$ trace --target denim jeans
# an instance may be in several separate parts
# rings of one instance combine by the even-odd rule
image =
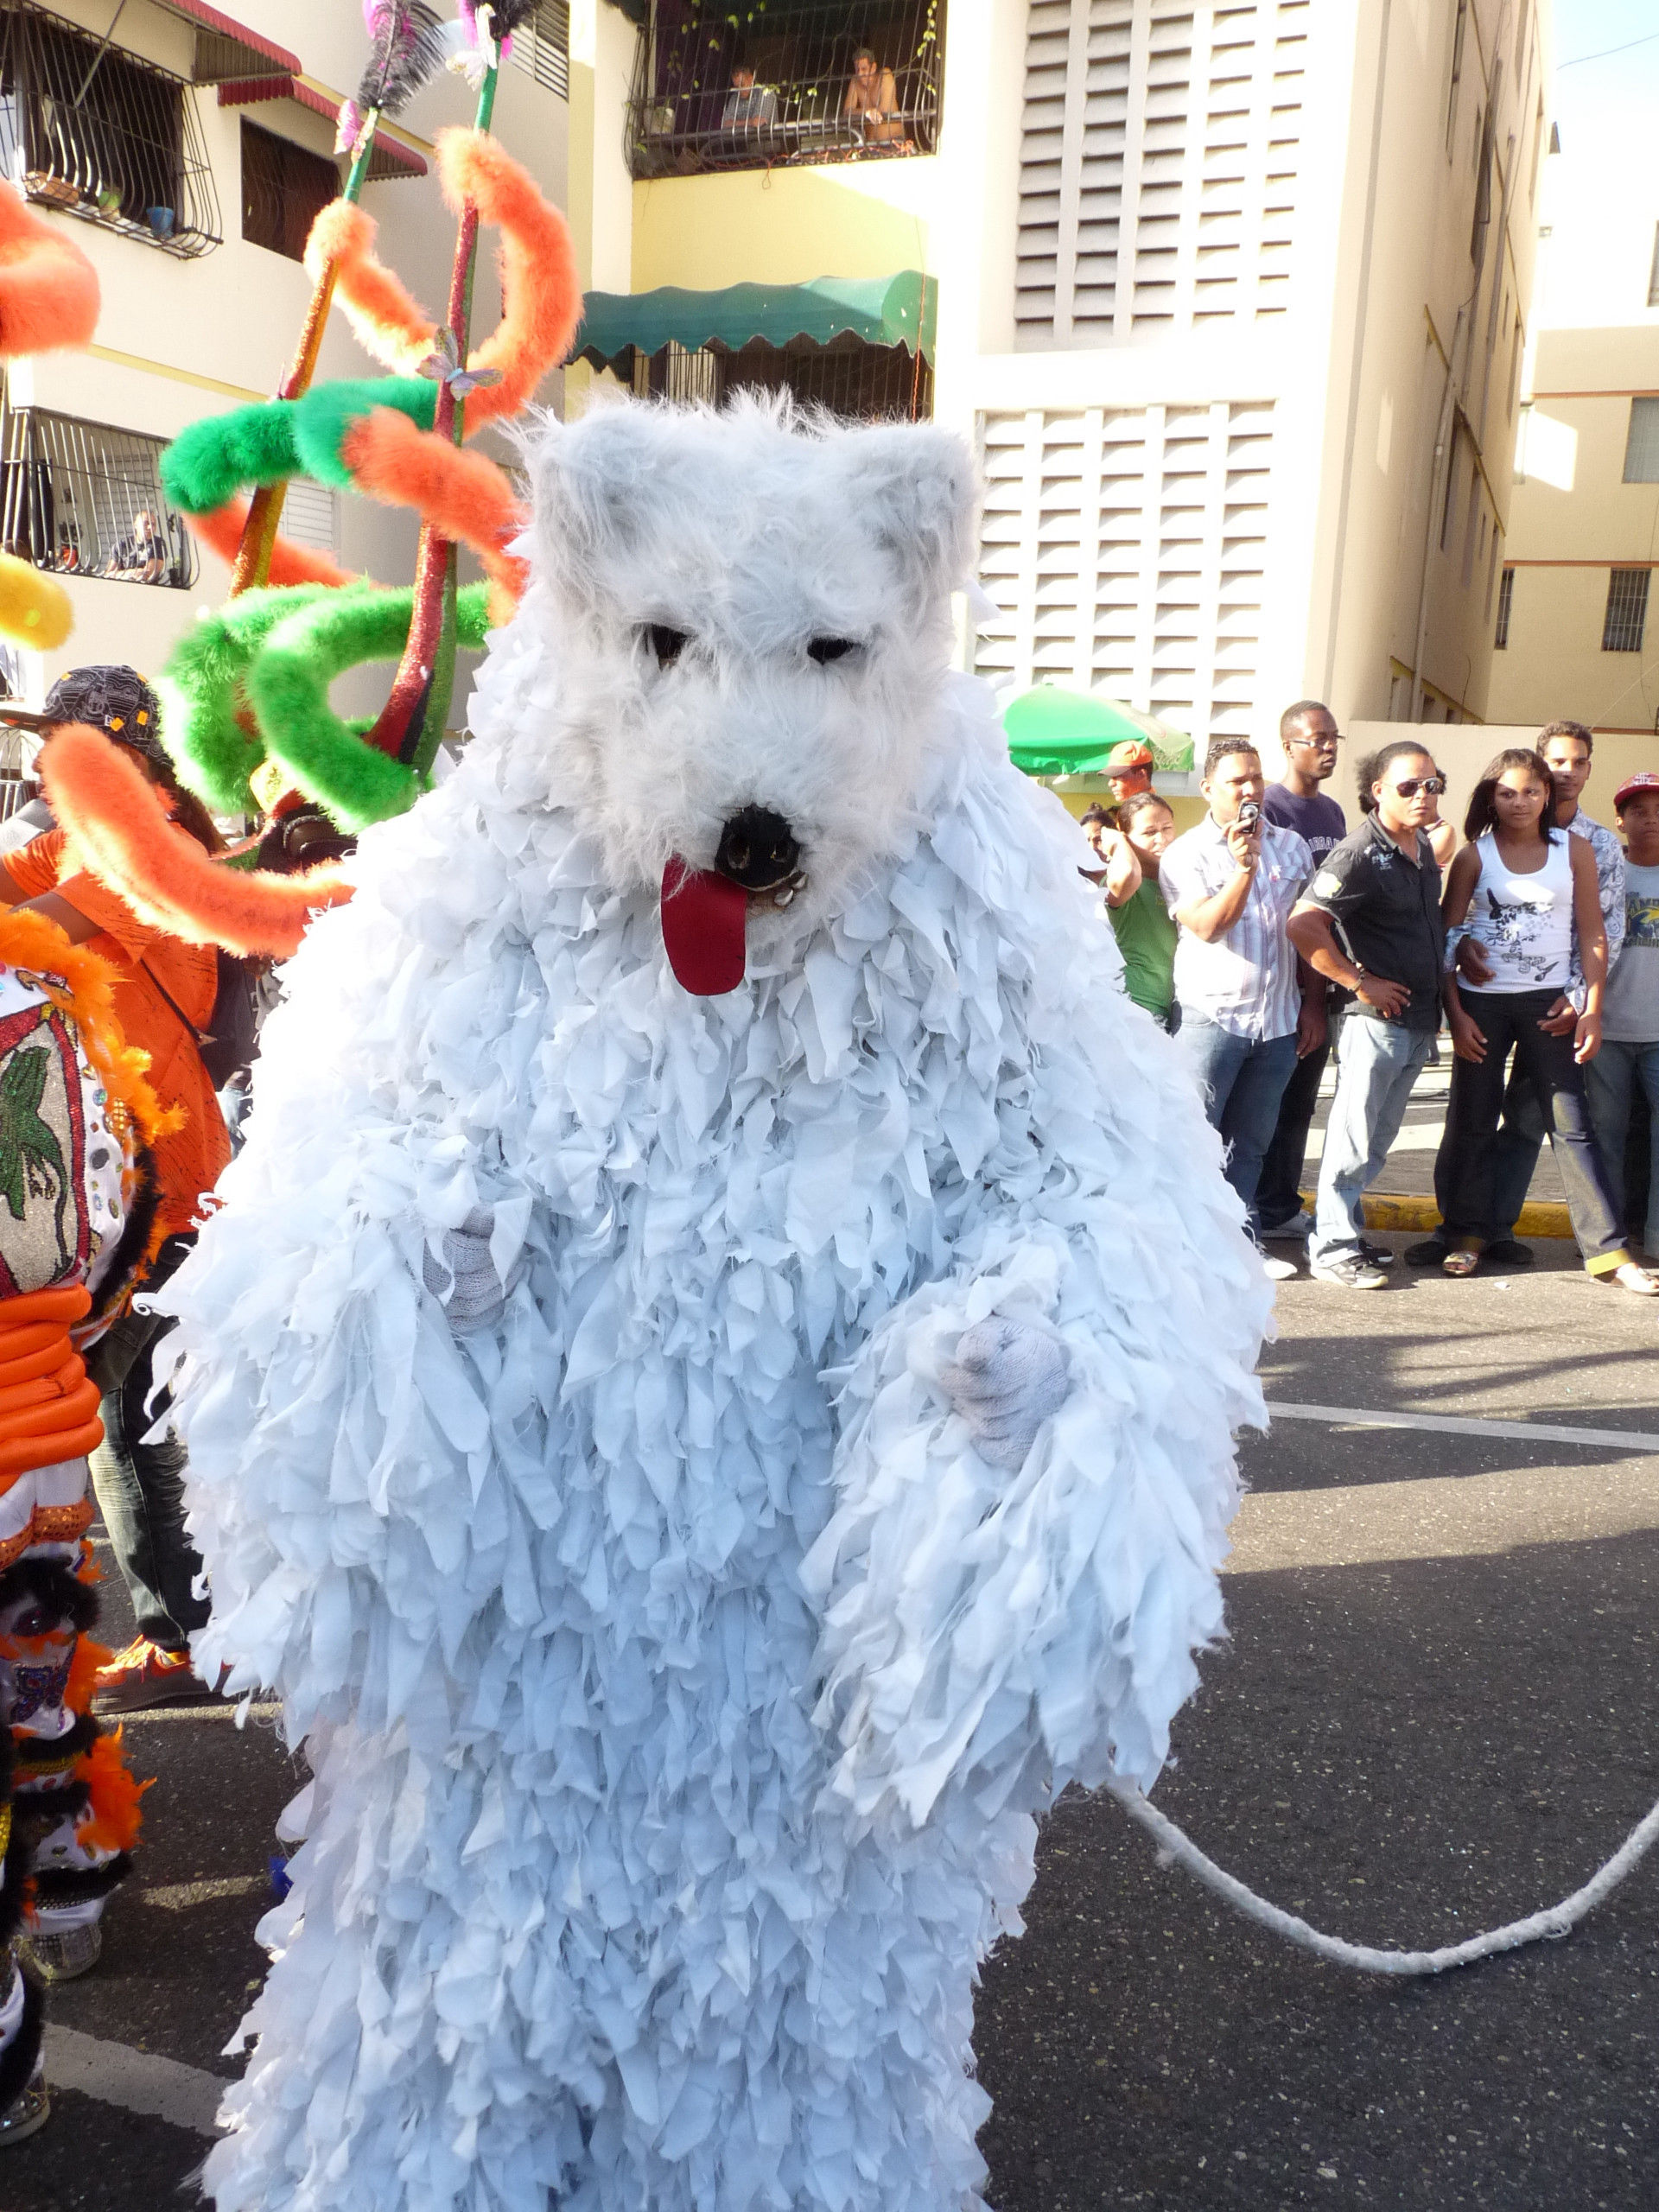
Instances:
[[[1445,1217],[1444,1236],[1453,1244],[1465,1238],[1483,1245],[1508,1232],[1497,1214],[1497,1128],[1510,1053],[1540,1103],[1561,1179],[1575,1237],[1591,1273],[1605,1273],[1629,1257],[1618,1216],[1592,1133],[1583,1070],[1573,1061],[1572,1037],[1548,1035],[1537,1024],[1559,994],[1547,989],[1510,994],[1477,991],[1461,987],[1462,1004],[1487,1039],[1485,1057],[1479,1064],[1454,1058],[1446,1123],[1436,1168],[1436,1190]]]
[[[1511,1236],[1524,1206],[1547,1134],[1542,1110],[1534,1085],[1522,1075],[1518,1062],[1506,1087],[1495,1150],[1496,1199],[1495,1212],[1500,1236]]]
[[[186,1533],[182,1478],[188,1455],[173,1430],[156,1443],[140,1440],[168,1408],[165,1393],[149,1408],[155,1348],[174,1323],[160,1315],[128,1312],[92,1349],[86,1362],[89,1376],[100,1389],[105,1440],[89,1456],[94,1492],[134,1611],[137,1632],[171,1651],[186,1649],[190,1634],[207,1624],[210,1605],[192,1593],[203,1564]],[[143,1291],[157,1289],[186,1258],[194,1239],[175,1236],[165,1244]]]
[[[1296,1033],[1265,1041],[1233,1033],[1200,1013],[1184,1008],[1176,1042],[1186,1052],[1203,1094],[1207,1118],[1222,1136],[1226,1150],[1225,1177],[1249,1210],[1252,1231],[1259,1226],[1254,1204],[1263,1159],[1274,1135],[1283,1093],[1296,1065]]]
[[[1649,1179],[1643,1245],[1649,1260],[1659,1255],[1659,1042],[1604,1041],[1598,1055],[1585,1067],[1586,1086],[1593,1129],[1603,1166],[1621,1219],[1625,1217],[1625,1151],[1633,1096],[1639,1088],[1649,1107]]]
[[[1379,1173],[1400,1128],[1416,1077],[1433,1052],[1435,1033],[1354,1012],[1344,1016],[1338,1044],[1337,1083],[1325,1133],[1318,1183],[1315,1227],[1310,1243],[1309,1259],[1318,1262],[1357,1256],[1363,1232],[1363,1195]]]
[[[1281,1100],[1274,1135],[1264,1158],[1256,1191],[1256,1205],[1263,1227],[1270,1230],[1294,1220],[1302,1211],[1300,1190],[1310,1132],[1316,1109],[1320,1082],[1331,1053],[1328,1044],[1296,1062]]]

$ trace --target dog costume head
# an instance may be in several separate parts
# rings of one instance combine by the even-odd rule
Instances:
[[[952,646],[950,594],[964,581],[973,553],[976,498],[971,457],[958,438],[925,425],[855,429],[823,423],[805,435],[777,409],[743,405],[721,416],[634,407],[598,408],[571,429],[549,426],[534,454],[536,564],[557,645],[561,688],[550,766],[555,788],[599,843],[616,889],[663,887],[664,939],[677,973],[694,988],[729,988],[743,976],[745,948],[772,957],[802,940],[913,824],[940,741],[937,708]]]

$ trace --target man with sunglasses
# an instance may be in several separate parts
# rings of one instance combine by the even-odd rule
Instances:
[[[1280,741],[1287,765],[1282,781],[1268,785],[1262,805],[1266,820],[1303,837],[1317,865],[1348,836],[1343,808],[1322,789],[1335,772],[1341,740],[1335,717],[1323,702],[1304,700],[1289,706],[1280,719]],[[1299,1059],[1281,1100],[1274,1135],[1262,1164],[1256,1199],[1264,1237],[1300,1240],[1308,1235],[1312,1218],[1303,1211],[1300,1191],[1310,1131],[1330,1048],[1328,1042]]]
[[[1439,1027],[1446,933],[1440,912],[1440,874],[1427,831],[1446,785],[1433,760],[1415,741],[1400,740],[1383,747],[1372,762],[1374,810],[1357,831],[1328,854],[1286,924],[1289,939],[1316,973],[1354,995],[1338,1045],[1338,1077],[1320,1161],[1315,1225],[1310,1242],[1310,1274],[1317,1280],[1361,1291],[1382,1287],[1392,1254],[1363,1236],[1363,1200],[1398,1134],[1416,1076],[1429,1057]]]

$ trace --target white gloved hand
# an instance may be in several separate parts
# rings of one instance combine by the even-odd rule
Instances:
[[[473,1328],[494,1320],[505,1305],[508,1289],[496,1272],[490,1248],[495,1217],[489,1208],[474,1208],[458,1228],[444,1232],[442,1261],[428,1248],[423,1255],[424,1286],[439,1299],[454,1328]]]
[[[967,1421],[976,1449],[990,1463],[1015,1471],[1022,1465],[1043,1421],[1057,1411],[1069,1395],[1071,1385],[1065,1348],[1052,1335],[1027,1323],[995,1315],[967,1329],[957,1341],[955,1358],[941,1365],[938,1377],[954,1410]]]

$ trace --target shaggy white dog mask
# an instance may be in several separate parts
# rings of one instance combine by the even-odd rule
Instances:
[[[1260,1410],[1251,1372],[1269,1298],[1192,1087],[1167,1039],[1122,996],[1064,811],[1013,771],[985,688],[948,671],[949,596],[969,567],[974,486],[963,448],[931,428],[796,432],[775,417],[618,408],[544,433],[534,456],[533,587],[482,671],[465,761],[443,788],[362,841],[357,899],[314,926],[266,1033],[251,1136],[176,1288],[194,1521],[213,1581],[201,1662],[277,1688],[316,1777],[293,1810],[292,1896],[263,1923],[276,1963],[248,2024],[259,2043],[207,2172],[221,2212],[957,2211],[983,2179],[970,2037],[976,1962],[1020,1921],[1040,1808],[1065,1778],[1154,1777],[1220,1610],[1217,1573],[1236,1493],[1230,1432]]]

